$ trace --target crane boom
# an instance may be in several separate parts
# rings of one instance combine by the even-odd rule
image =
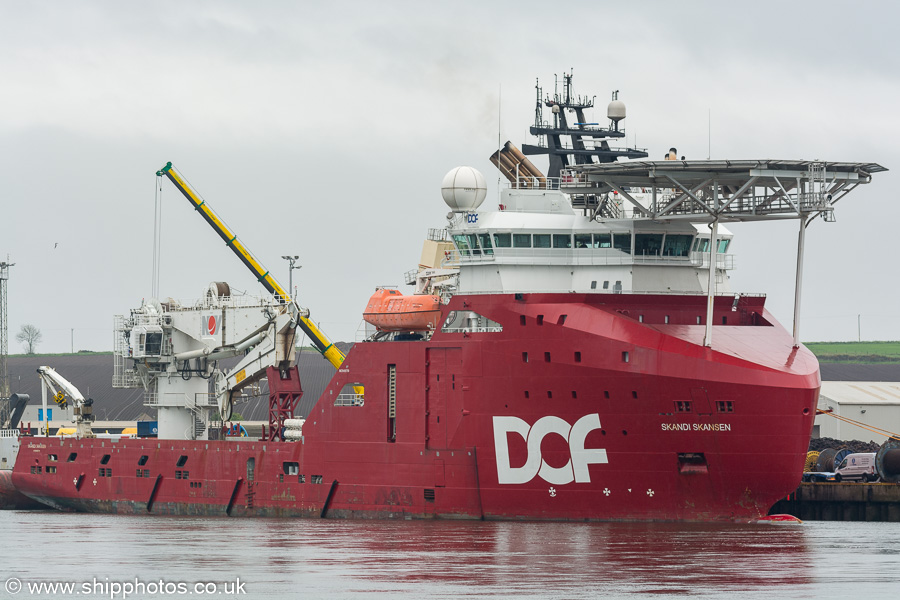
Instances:
[[[170,161],[155,175],[167,177],[201,215],[265,288],[283,302],[290,302],[296,305],[289,292],[284,289],[271,274],[252,254],[237,237],[173,167]],[[296,311],[297,325],[310,339],[315,346],[336,369],[343,363],[345,356],[298,306]]]
[[[66,396],[72,400],[76,424],[76,436],[79,438],[94,437],[90,423],[94,420],[92,408],[93,399],[85,399],[79,389],[52,368],[47,366],[41,366],[36,370],[42,383],[42,394],[44,410],[44,434],[47,434],[49,423],[47,408],[47,391],[52,392],[53,399],[62,409],[67,407]]]

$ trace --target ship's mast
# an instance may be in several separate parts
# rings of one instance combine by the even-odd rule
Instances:
[[[9,267],[15,265],[8,260],[0,262],[0,399],[4,400],[8,399],[10,391],[9,385],[7,359],[8,357],[8,331],[7,308],[7,282],[9,278]]]
[[[617,120],[611,128],[600,128],[597,123],[588,122],[584,111],[594,107],[595,97],[579,96],[574,93],[572,72],[563,74],[562,92],[560,94],[558,77],[555,81],[553,96],[541,97],[542,89],[538,82],[534,125],[530,129],[530,133],[538,138],[538,145],[523,144],[522,151],[525,156],[547,154],[549,158],[548,178],[558,178],[562,170],[571,166],[613,162],[620,158],[647,158],[647,152],[633,148],[611,148],[606,138],[625,138],[625,131],[619,129]],[[550,108],[553,116],[552,124],[543,121],[542,110],[544,106]],[[572,112],[576,121],[568,122]],[[569,138],[569,143],[564,142],[564,138]]]

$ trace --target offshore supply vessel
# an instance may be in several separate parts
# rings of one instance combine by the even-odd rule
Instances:
[[[429,230],[418,268],[406,274],[414,294],[379,288],[366,307],[367,336],[344,355],[169,163],[158,175],[169,178],[271,294],[260,298],[231,294],[229,286],[216,282],[195,302],[150,301],[115,320],[115,386],[145,388],[145,403],[158,412],[159,437],[111,440],[81,437],[24,439],[12,479],[19,491],[50,506],[77,511],[191,515],[594,520],[751,520],[764,516],[773,504],[796,488],[802,473],[820,386],[817,360],[799,341],[799,312],[805,228],[817,217],[833,222],[834,204],[884,168],[876,164],[790,160],[685,161],[673,152],[661,161],[648,161],[646,150],[610,146],[624,136],[625,105],[615,95],[608,107],[609,126],[587,122],[593,100],[573,94],[570,73],[550,96],[537,89],[534,145],[505,144],[490,158],[509,181],[495,207],[480,209],[487,193],[483,175],[468,167],[455,168],[443,179],[442,196],[451,209],[446,228]],[[795,218],[799,225],[793,332],[781,327],[767,310],[764,295],[732,292],[727,277],[734,262],[726,223]],[[302,391],[294,361],[296,329],[301,329],[337,371],[308,415],[293,415]],[[269,424],[260,440],[222,438],[237,393],[265,376],[269,387]],[[549,155],[549,170],[543,174],[526,156]],[[235,368],[218,368],[218,359],[241,357]]]

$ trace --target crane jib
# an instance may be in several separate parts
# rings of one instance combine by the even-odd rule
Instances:
[[[215,213],[190,187],[174,169],[170,161],[163,168],[156,172],[156,176],[166,176],[189,201],[226,244],[251,271],[268,292],[273,294],[283,303],[290,301],[290,295],[252,255]],[[346,356],[315,326],[312,321],[302,314],[297,314],[297,325],[310,339],[320,353],[335,367],[339,367]],[[361,385],[356,393],[361,393]]]
[[[268,271],[264,270],[251,256],[234,234],[224,224],[206,204],[204,200],[198,198],[173,170],[170,162],[167,168],[157,172],[166,176],[185,197],[193,204],[195,208],[226,244],[250,270],[254,272],[258,280],[268,292],[274,294],[285,302],[289,295],[276,283],[272,282]]]

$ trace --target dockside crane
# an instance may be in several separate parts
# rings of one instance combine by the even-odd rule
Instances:
[[[49,422],[47,418],[47,399],[49,391],[54,402],[61,408],[67,408],[71,399],[76,426],[76,437],[81,438],[90,438],[95,437],[92,431],[91,423],[94,419],[92,408],[93,401],[89,398],[85,399],[81,392],[70,382],[52,368],[47,366],[41,366],[36,370],[42,383],[42,395],[45,427],[42,433],[46,435]]]
[[[309,311],[300,307],[289,291],[285,290],[264,266],[251,253],[228,227],[177,171],[170,161],[155,174],[160,177],[164,176],[168,178],[241,261],[253,274],[268,292],[273,294],[278,301],[289,305],[289,310],[296,324],[310,339],[319,352],[337,369],[343,363],[345,356],[313,322],[309,317]]]

